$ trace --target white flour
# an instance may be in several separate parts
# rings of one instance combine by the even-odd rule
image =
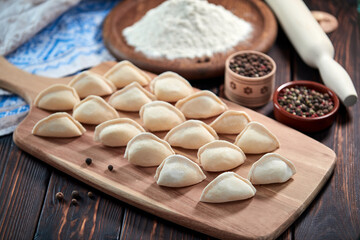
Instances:
[[[205,56],[211,57],[214,53],[225,52],[235,46],[241,41],[245,40],[252,33],[252,26],[247,22],[239,18],[221,6],[211,4],[203,0],[168,0],[152,10],[148,11],[144,17],[133,25],[124,29],[123,34],[128,44],[134,46],[136,51],[139,51],[149,57],[158,58],[164,57],[168,59],[204,57]]]

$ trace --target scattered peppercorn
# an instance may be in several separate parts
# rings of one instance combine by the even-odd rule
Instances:
[[[283,89],[279,94],[278,101],[281,106],[288,112],[294,115],[306,118],[309,117],[317,117],[322,116],[330,112],[334,107],[334,103],[328,93],[321,93],[313,89],[310,89],[305,86],[293,86],[295,87],[287,88]]]
[[[64,196],[62,192],[57,192],[59,193],[55,193],[57,194],[55,195],[58,200],[60,201],[64,199]]]
[[[262,56],[257,54],[251,53],[245,53],[237,55],[235,57],[230,60],[229,65],[230,69],[234,72],[240,75],[247,77],[261,77],[266,75],[272,71],[273,67],[273,66],[269,60]]]
[[[94,194],[92,192],[88,192],[88,197],[92,199],[94,198]]]
[[[80,197],[80,195],[78,191],[77,190],[73,190],[75,191],[72,191],[72,198],[75,199],[79,199]]]
[[[113,170],[113,166],[112,165],[108,165],[108,170],[111,171]]]
[[[92,159],[90,158],[86,158],[85,162],[86,162],[87,165],[90,165],[92,163]]]
[[[74,197],[71,201],[72,206],[73,205],[77,205],[78,203],[78,202]]]

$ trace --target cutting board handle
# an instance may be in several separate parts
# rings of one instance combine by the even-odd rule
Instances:
[[[0,56],[0,88],[2,88],[17,94],[24,98],[30,104],[35,98],[38,93],[42,90],[55,83],[62,83],[67,84],[71,78],[51,78],[34,75],[24,71],[16,67],[7,61],[4,57]]]

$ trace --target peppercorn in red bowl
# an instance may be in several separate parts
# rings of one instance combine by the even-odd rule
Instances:
[[[334,92],[322,84],[310,81],[292,81],[282,85],[274,92],[273,97],[274,113],[276,120],[304,132],[316,132],[327,128],[332,125],[339,107],[339,100]]]

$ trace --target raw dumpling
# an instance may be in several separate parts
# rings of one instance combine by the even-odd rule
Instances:
[[[113,83],[106,79],[102,76],[92,72],[88,71],[85,71],[75,77],[69,84],[69,86],[74,87],[77,92],[80,97],[80,98],[84,98],[90,95],[92,95],[103,96],[112,94],[116,89],[115,85]]]
[[[193,93],[193,89],[189,82],[179,75],[173,72],[168,71],[161,74],[152,80],[150,84],[150,90],[154,93],[158,100],[169,102],[175,102],[188,96]]]
[[[137,135],[128,142],[124,157],[127,158],[130,163],[140,166],[147,167],[156,166],[160,165],[163,160],[169,156],[175,154],[170,145],[165,141],[159,138],[155,135],[151,133],[145,132]]]
[[[209,125],[219,134],[239,134],[251,120],[247,113],[246,113],[242,111],[228,110],[222,114],[217,118],[210,124]]]
[[[288,181],[296,172],[295,167],[291,161],[280,155],[276,153],[268,153],[263,156],[257,161],[253,164],[248,175],[248,179],[254,184],[261,184],[282,183]]]
[[[149,103],[148,103],[141,107],[139,114],[145,128],[146,128],[150,131],[164,131],[169,130],[182,123],[186,120],[184,116],[181,111],[180,111],[172,105],[166,102],[160,101],[154,101]]]
[[[244,163],[246,157],[242,150],[237,146],[229,142],[221,140],[216,140],[202,146],[199,150],[197,155],[199,160],[200,164],[204,170],[213,172],[220,171],[224,171],[232,169]]]
[[[226,172],[221,174],[208,184],[204,189],[201,196],[200,201],[205,202],[214,203],[218,203],[242,200],[250,198],[254,196],[256,192],[256,190],[252,184],[246,179],[233,172]]]
[[[227,109],[227,105],[220,100],[215,94],[209,91],[205,90],[204,91],[200,91],[193,94],[185,98],[178,101],[175,106],[188,118],[207,118],[218,115],[225,111]]]
[[[146,131],[138,123],[131,119],[127,118],[119,118],[104,122],[99,125],[95,128],[94,136],[94,140],[101,143],[106,146],[115,147],[126,146],[129,141],[134,137],[139,134]]]
[[[42,119],[34,126],[32,130],[32,134],[39,136],[50,137],[55,137],[64,138],[81,136],[87,130],[83,126],[70,115],[64,112],[58,112],[60,113],[55,113],[46,117]]]
[[[129,111],[139,111],[141,107],[147,103],[154,101],[156,99],[155,96],[146,90],[137,82],[133,82],[122,89],[116,92],[111,96],[109,100],[109,104],[118,110]]]
[[[198,165],[189,159],[184,156],[180,155],[171,155],[164,160],[156,170],[155,179],[158,185],[170,187],[183,187],[193,185],[203,181],[206,177]]]
[[[206,144],[215,140],[219,139],[215,131],[209,126],[203,122],[198,120],[189,120],[172,129],[168,132],[164,139],[165,141],[169,142],[171,146],[181,147],[188,149],[197,149]]]
[[[119,117],[117,111],[104,100],[98,96],[90,95],[84,99],[75,106],[73,110],[73,117],[77,120],[82,123],[89,124],[99,124],[108,120],[114,119]]]
[[[151,79],[148,75],[134,65],[130,62],[126,60],[125,60],[118,63],[105,73],[104,77],[111,81],[117,88],[121,88],[133,82],[137,82],[142,86],[148,85]]]
[[[250,122],[245,128],[237,137],[235,141],[235,145],[239,146],[245,153],[256,154],[264,153],[272,151],[279,147],[279,142],[277,138],[263,125],[257,122]]]
[[[42,109],[53,111],[63,111],[72,110],[75,104],[80,103],[80,98],[74,88],[68,86],[63,84],[55,84],[40,92],[37,96],[34,102],[34,105]]]

